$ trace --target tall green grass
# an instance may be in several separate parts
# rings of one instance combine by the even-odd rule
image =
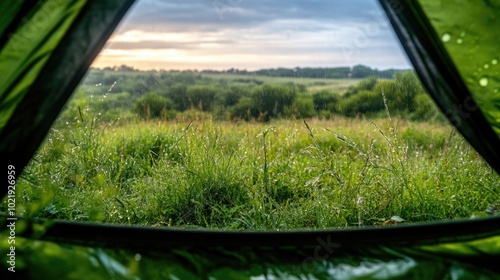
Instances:
[[[182,122],[146,121],[107,126],[94,119],[82,118],[77,122],[67,124],[52,130],[42,146],[19,180],[22,197],[19,206],[25,215],[63,219],[170,227],[185,227],[229,229],[279,230],[377,225],[397,215],[409,223],[450,219],[467,218],[499,200],[500,178],[451,127],[428,123],[416,123],[390,118],[382,120],[352,119],[337,117],[328,121],[315,119],[306,121],[282,120],[266,123],[214,122],[208,116],[202,121]]]

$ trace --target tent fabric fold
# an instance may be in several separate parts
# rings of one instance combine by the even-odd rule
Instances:
[[[465,102],[477,104],[463,80],[456,67],[419,4],[415,1],[403,1],[381,0],[380,2],[387,14],[390,21],[417,73],[422,83],[449,120],[482,157],[500,174],[500,139],[480,110],[470,110],[465,114],[459,109],[463,107]]]
[[[0,109],[3,113],[0,117],[0,157],[9,160],[9,164],[14,165],[20,173],[34,154],[45,137],[52,124],[84,74],[128,9],[133,4],[134,0],[122,1],[65,1],[55,0],[33,7],[37,12],[29,11],[27,15],[34,15],[25,19],[24,28],[18,27],[6,45],[0,52]],[[23,35],[28,29],[41,31],[32,37]],[[40,23],[37,19],[37,13],[41,14],[40,18],[45,19],[43,27],[39,27]],[[0,195],[4,196],[7,190],[2,188]],[[26,10],[21,7],[20,12]]]
[[[79,274],[86,279],[161,279],[276,279],[281,278],[378,279],[437,278],[470,279],[472,275],[492,279],[500,276],[500,271],[494,260],[500,259],[500,216],[490,218],[439,223],[324,231],[297,231],[281,233],[190,231],[97,224],[82,224],[69,221],[30,221],[19,218],[18,225],[17,253],[20,274],[30,278],[68,278]],[[54,121],[92,62],[134,1],[92,0],[67,0],[23,1],[7,0],[0,3],[0,157],[16,167],[18,174],[26,166],[44,139]],[[379,0],[423,84],[449,119],[476,150],[496,171],[500,173],[500,139],[480,109],[472,111],[466,116],[455,109],[466,100],[475,100],[421,7],[417,1]],[[2,241],[9,236],[6,216],[0,218]],[[4,256],[11,250],[6,242],[0,242],[0,253]],[[2,188],[0,195],[5,196],[8,188]]]

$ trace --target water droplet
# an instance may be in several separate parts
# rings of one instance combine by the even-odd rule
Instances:
[[[463,40],[462,39],[458,39],[457,42],[458,44],[462,44],[463,42]]]
[[[140,261],[141,259],[141,255],[137,253],[138,254],[135,254],[134,258],[136,261]]]
[[[479,84],[484,87],[486,87],[488,84],[488,78],[484,77],[479,80]]]
[[[485,69],[488,69],[489,67],[488,63],[487,65],[486,63],[484,66]]]
[[[491,64],[496,65],[498,63],[497,59],[493,59],[491,63]]]
[[[461,35],[459,36],[464,37],[466,33],[464,31],[459,34]]]
[[[445,42],[449,42],[451,39],[451,35],[447,33],[444,33],[442,36],[442,41]]]

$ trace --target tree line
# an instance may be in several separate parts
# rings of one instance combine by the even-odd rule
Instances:
[[[406,71],[406,70],[389,69],[383,70],[374,69],[363,65],[356,65],[352,67],[313,67],[278,68],[262,69],[254,71],[248,71],[244,69],[238,69],[232,68],[225,70],[189,70],[181,71],[177,70],[163,71],[165,70],[157,71],[153,70],[150,72],[158,72],[163,73],[167,72],[174,73],[190,73],[213,74],[224,74],[226,73],[251,76],[285,77],[315,78],[338,79],[352,78],[356,79],[374,76],[387,79],[393,78],[396,73]],[[120,66],[102,68],[102,70],[107,71],[141,72],[140,71],[124,64]],[[93,70],[100,70],[96,68]]]
[[[174,119],[189,112],[200,112],[210,114],[216,119],[223,120],[267,121],[278,118],[329,118],[339,115],[347,117],[367,116],[372,117],[385,116],[387,107],[391,114],[414,120],[443,120],[442,116],[432,100],[425,92],[414,71],[397,71],[392,79],[381,79],[375,75],[363,79],[343,92],[335,92],[327,89],[312,90],[303,84],[294,82],[280,83],[263,82],[257,79],[221,79],[206,77],[203,73],[188,71],[150,72],[91,69],[81,84],[76,95],[68,105],[68,117],[76,118],[83,106],[100,113],[103,119],[110,120],[125,116],[146,119]]]

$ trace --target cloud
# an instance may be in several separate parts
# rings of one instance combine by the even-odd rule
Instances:
[[[110,63],[114,60],[112,54],[120,53],[120,59],[139,65],[140,57],[144,60],[140,65],[144,67],[151,58],[148,54],[156,53],[154,68],[172,68],[172,62],[185,68],[205,68],[222,69],[238,65],[243,68],[290,66],[347,66],[361,63],[376,67],[408,67],[409,63],[404,56],[386,19],[375,0],[362,0],[340,1],[323,0],[301,1],[297,0],[281,1],[249,0],[183,0],[163,1],[143,0],[136,3],[104,48],[113,52],[103,52],[99,58],[100,63]]]
[[[206,31],[212,31],[230,28],[239,29],[245,29],[281,20],[313,20],[317,22],[328,22],[333,21],[344,22],[365,21],[377,7],[374,0],[358,0],[342,1],[320,0],[298,1],[300,0],[278,1],[256,0],[178,0],[168,1],[144,0],[138,2],[126,16],[125,23],[121,26],[120,31],[124,32],[128,30],[135,29],[150,31],[155,30],[174,32],[201,30]]]

